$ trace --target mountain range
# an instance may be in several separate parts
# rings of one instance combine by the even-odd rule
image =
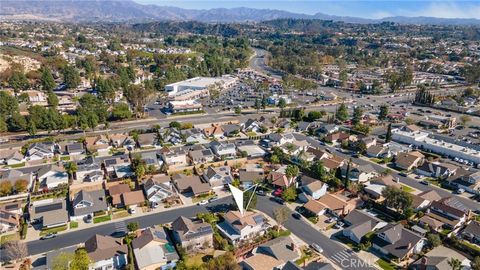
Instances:
[[[291,12],[273,9],[260,9],[240,7],[235,8],[195,9],[185,9],[176,7],[139,4],[131,0],[86,0],[82,1],[74,0],[0,0],[0,20],[43,20],[69,22],[136,22],[159,21],[184,21],[219,22],[242,22],[251,21],[256,22],[283,18],[304,19],[316,19],[338,21],[343,21],[349,23],[378,23],[386,21],[404,24],[427,24],[450,25],[480,25],[480,19],[467,19],[457,18],[453,19],[430,17],[388,17],[380,19],[368,19],[356,17],[349,17],[330,15],[319,13],[312,15]]]

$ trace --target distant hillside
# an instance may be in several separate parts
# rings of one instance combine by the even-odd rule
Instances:
[[[351,23],[376,23],[386,21],[408,24],[441,24],[464,25],[480,25],[480,20],[474,19],[451,19],[427,17],[392,17],[376,20],[353,17],[346,17],[330,15],[319,13],[312,15],[302,14],[279,10],[271,9],[236,8],[228,9],[222,8],[202,10],[185,9],[174,7],[151,5],[142,5],[130,0],[25,0],[0,0],[0,18],[6,20],[24,19],[35,20],[49,20],[75,22],[85,22],[106,21],[110,22],[123,21],[141,22],[150,21],[187,21],[194,20],[204,22],[230,22],[263,21],[282,18],[313,19],[340,21]]]

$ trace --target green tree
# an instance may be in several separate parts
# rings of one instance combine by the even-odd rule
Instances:
[[[397,188],[390,186],[388,186],[384,188],[382,192],[382,196],[385,198],[384,202],[386,206],[394,209],[399,212],[404,212],[406,208],[407,209],[411,207],[412,203],[412,197],[409,193]]]
[[[270,158],[270,162],[273,164],[279,164],[280,162],[280,158],[276,155],[272,155]]]
[[[390,123],[387,128],[387,131],[385,139],[386,142],[390,142],[392,137],[392,128],[391,123]]]
[[[442,242],[439,235],[434,233],[428,233],[427,236],[428,244],[429,242],[430,246],[434,248],[442,244]]]
[[[47,95],[47,101],[49,106],[54,107],[54,108],[58,106],[59,102],[59,100],[57,96],[52,90],[48,90]]]
[[[19,90],[27,90],[30,86],[29,82],[26,76],[23,71],[19,70],[14,70],[11,75],[8,82],[9,82],[10,87],[12,87],[17,94]]]
[[[10,181],[3,181],[1,182],[0,183],[0,196],[6,196],[11,194],[13,190],[13,189],[12,185]]]
[[[128,119],[132,117],[132,112],[131,112],[129,107],[128,104],[121,102],[122,103],[118,103],[113,106],[111,114],[112,118],[116,120],[121,120]]]
[[[327,180],[328,176],[328,172],[323,164],[324,163],[320,160],[317,161],[316,161],[310,166],[310,170],[312,174],[320,179],[320,180],[325,181]]]
[[[65,84],[68,89],[75,89],[80,84],[81,80],[80,75],[77,69],[73,66],[68,65],[63,68],[63,74],[64,82]]]
[[[5,91],[0,91],[0,115],[5,117],[5,119],[15,113],[19,111],[18,103],[15,97],[10,95]]]
[[[182,126],[180,122],[176,121],[173,121],[169,123],[169,127],[179,129],[181,129],[181,125]]]
[[[130,232],[134,232],[138,230],[139,226],[139,223],[137,222],[131,222],[127,224],[127,228]]]
[[[347,107],[343,102],[338,109],[336,113],[336,118],[342,122],[347,120],[349,116],[348,109]]]
[[[480,256],[475,256],[475,257],[471,262],[471,264],[472,270],[480,270]]]
[[[61,270],[70,269],[69,266],[72,261],[73,261],[74,257],[75,254],[73,253],[62,252],[59,254],[53,259],[52,264],[52,270]]]
[[[26,130],[27,124],[25,117],[17,112],[15,112],[7,121],[8,130],[11,131],[16,132]]]
[[[282,109],[286,107],[287,104],[285,99],[284,98],[280,98],[278,102],[278,107]]]
[[[84,248],[80,248],[75,251],[75,254],[73,259],[71,262],[70,266],[70,270],[88,270],[91,262],[91,260],[88,255],[88,254]]]
[[[124,92],[124,94],[127,100],[132,106],[135,112],[135,116],[143,115],[144,106],[153,93],[153,89],[148,87],[142,87],[138,85],[130,85]]]
[[[56,84],[52,75],[51,71],[45,65],[41,70],[41,85],[43,90],[47,92],[51,91],[55,88]]]
[[[291,165],[287,165],[287,168],[285,170],[285,175],[289,178],[293,178],[297,177],[299,173],[299,169],[298,166],[289,164]]]
[[[281,195],[284,200],[287,201],[295,201],[297,197],[297,192],[295,187],[293,186],[291,186],[282,191]]]
[[[206,212],[200,212],[202,213],[197,213],[197,218],[203,220],[203,221],[208,223],[212,225],[215,225],[219,220],[219,219],[214,213]]]
[[[78,168],[76,163],[71,161],[69,161],[64,165],[65,171],[69,174],[70,178],[74,179],[74,174],[75,174]]]
[[[380,108],[379,114],[378,118],[383,121],[385,120],[389,112],[388,107],[385,103],[384,105],[381,105]]]
[[[242,112],[242,108],[240,106],[236,106],[234,110],[235,114],[240,115]]]
[[[359,107],[355,107],[353,112],[352,123],[354,125],[360,124],[361,121],[363,117],[363,110]]]

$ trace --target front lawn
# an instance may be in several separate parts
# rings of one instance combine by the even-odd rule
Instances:
[[[215,196],[216,195],[215,193],[211,193],[211,194],[202,195],[192,198],[192,203],[194,203],[194,204],[199,202],[203,200],[207,200]]]
[[[375,262],[383,269],[386,270],[394,270],[396,269],[396,265],[390,262],[384,260],[384,259],[380,259]]]
[[[17,168],[24,167],[25,166],[25,162],[21,162],[23,163],[14,164],[6,166],[7,167],[13,168]]]
[[[11,233],[13,234],[2,235],[0,239],[0,245],[2,245],[7,242],[10,241],[16,240],[20,240],[20,237],[18,233]]]
[[[94,217],[93,222],[94,224],[104,222],[109,221],[111,220],[111,216],[110,215],[106,215],[104,216]]]
[[[212,257],[213,253],[209,253],[205,254],[203,253],[199,253],[195,255],[188,256],[185,261],[185,265],[187,266],[187,269],[195,269],[199,267],[210,257]]]
[[[402,190],[408,193],[412,193],[416,190],[410,187],[411,186],[403,185],[402,183],[401,187],[402,185]]]
[[[44,229],[40,232],[40,236],[42,236],[46,235],[50,233],[56,233],[67,230],[67,225],[65,225],[61,226],[52,228]]]

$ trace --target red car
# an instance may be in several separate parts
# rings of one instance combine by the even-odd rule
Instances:
[[[283,191],[280,187],[279,189],[275,190],[273,194],[273,195],[278,197],[279,195],[280,197]]]

